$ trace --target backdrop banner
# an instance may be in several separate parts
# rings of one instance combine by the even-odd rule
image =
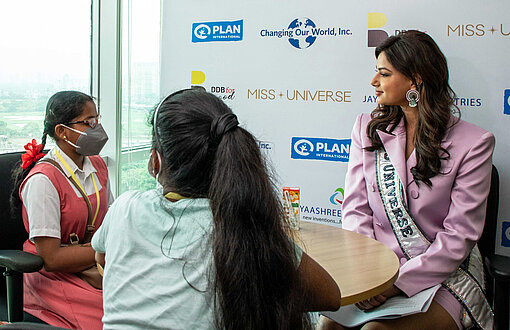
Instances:
[[[494,133],[496,137],[496,148],[493,160],[500,173],[500,213],[496,246],[498,253],[510,256],[510,209],[504,206],[510,205],[510,158],[508,154],[510,139],[510,67],[507,63],[510,52],[510,2],[448,1],[360,1],[356,2],[320,1],[214,1],[196,0],[192,1],[163,1],[161,53],[161,95],[192,85],[199,85],[223,99],[238,116],[242,126],[253,133],[275,174],[283,196],[284,187],[292,187],[292,205],[297,208],[301,220],[341,226],[345,176],[348,162],[352,127],[357,114],[371,112],[376,106],[377,99],[370,81],[375,73],[376,60],[374,54],[375,46],[387,37],[411,29],[421,30],[431,35],[446,55],[450,71],[450,83],[457,95],[456,104],[461,110],[462,118]]]

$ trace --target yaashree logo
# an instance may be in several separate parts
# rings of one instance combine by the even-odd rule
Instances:
[[[337,208],[324,207],[315,205],[300,205],[299,210],[302,220],[307,221],[339,224],[341,223],[342,215],[342,211]]]
[[[325,138],[294,137],[293,137],[292,136],[291,147],[291,159],[306,159],[317,160],[336,161],[347,162],[349,158],[349,152],[351,140],[347,139],[341,140]]]
[[[343,204],[344,194],[344,189],[342,188],[337,188],[333,194],[331,195],[330,200],[329,198],[331,204],[336,205],[341,205]]]
[[[220,41],[241,41],[243,38],[243,20],[239,20],[235,21],[226,21],[208,22],[192,23],[192,42],[195,43],[207,42]]]
[[[333,37],[352,36],[351,28],[331,27],[325,27],[327,28],[318,27],[311,18],[303,17],[292,20],[287,28],[283,28],[275,30],[271,29],[261,29],[259,35],[264,38],[281,38],[286,37],[289,43],[294,47],[298,49],[306,49],[313,45],[318,37]]]

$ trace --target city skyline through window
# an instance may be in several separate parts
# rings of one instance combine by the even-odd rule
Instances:
[[[91,74],[91,0],[76,0],[72,1],[62,0],[42,1],[34,0],[2,1],[0,7],[0,29],[2,33],[2,42],[0,48],[0,152],[20,151],[27,142],[34,138],[39,142],[42,135],[45,109],[48,98],[57,91],[66,90],[77,90],[91,95]],[[49,138],[48,143],[53,142]]]

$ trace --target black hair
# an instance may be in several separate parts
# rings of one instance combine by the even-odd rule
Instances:
[[[56,141],[55,131],[55,127],[60,124],[66,124],[81,115],[87,102],[94,102],[92,97],[81,92],[75,91],[60,91],[51,96],[47,102],[44,123],[43,135],[41,141],[42,149],[44,149],[48,135]],[[31,169],[35,166],[35,162],[25,169],[22,168],[20,159],[20,163],[13,168],[12,179],[14,184],[10,199],[11,211],[11,215],[19,214],[21,205],[21,200],[19,194],[19,188]]]
[[[375,54],[376,59],[382,52],[394,68],[412,81],[417,87],[419,93],[418,112],[418,121],[415,136],[407,138],[414,138],[417,165],[410,170],[417,183],[422,182],[429,186],[433,186],[430,179],[441,172],[441,159],[446,159],[450,156],[447,150],[441,147],[441,142],[451,124],[450,119],[453,113],[457,113],[460,119],[460,111],[454,104],[455,94],[449,84],[449,74],[446,58],[432,38],[428,34],[418,31],[410,30],[388,38],[376,47]],[[386,131],[391,123],[390,132],[396,127],[404,115],[400,107],[393,105],[379,105],[372,113],[372,119],[367,127],[367,134],[372,144],[367,150],[373,151],[383,147],[382,143],[376,130]]]
[[[248,131],[239,126],[236,117],[225,103],[213,94],[197,89],[186,89],[170,95],[160,104],[150,120],[153,125],[153,148],[161,154],[164,165],[159,169],[165,173],[163,185],[172,187],[178,193],[189,198],[208,198],[212,209],[213,221],[211,237],[214,273],[211,285],[214,294],[215,322],[219,329],[301,329],[309,326],[309,319],[303,308],[304,300],[300,295],[300,281],[297,270],[295,248],[289,237],[289,228],[284,223],[281,203],[255,139]]]

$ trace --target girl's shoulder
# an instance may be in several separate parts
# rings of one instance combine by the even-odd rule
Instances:
[[[98,155],[93,155],[95,156],[87,156],[89,160],[92,164],[94,168],[98,171],[104,172],[105,170],[107,173],[107,167],[106,163],[102,157]]]

